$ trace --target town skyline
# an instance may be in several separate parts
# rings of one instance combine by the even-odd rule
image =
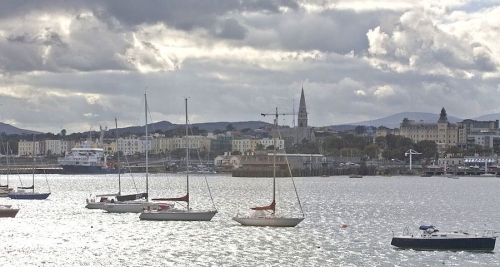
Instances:
[[[284,113],[297,112],[302,87],[307,103],[309,125],[318,127],[368,121],[389,116],[397,111],[438,113],[443,106],[449,114],[465,119],[500,113],[500,109],[494,96],[498,93],[500,80],[500,49],[497,26],[500,22],[500,3],[496,1],[394,1],[261,1],[161,2],[85,1],[28,1],[2,3],[0,17],[0,121],[21,129],[57,133],[64,129],[69,133],[85,132],[102,124],[114,129],[114,118],[118,119],[118,128],[144,124],[143,97],[147,91],[151,122],[166,121],[181,125],[184,119],[184,97],[189,97],[188,110],[191,123],[227,121],[261,121],[272,123],[270,118],[262,118],[259,114],[272,112],[276,106]],[[279,124],[291,126],[296,118],[284,115]]]
[[[435,123],[439,117],[439,113],[421,112],[400,112],[385,117],[361,122],[357,122],[335,125],[310,126],[314,128],[351,126],[354,127],[359,125],[364,126],[373,126],[375,127],[382,126],[390,128],[398,128],[403,119],[406,118],[417,121],[423,120],[426,123]],[[229,122],[225,121],[213,122],[202,122],[190,124],[192,126],[200,127],[200,130],[206,130],[210,132],[215,129],[223,130],[229,124],[235,124],[237,130],[241,130],[248,127],[248,124],[260,124],[271,126],[273,123],[262,120],[257,120],[255,121],[237,121]],[[500,113],[494,114],[487,114],[474,118],[460,118],[448,114],[448,118],[451,123],[456,123],[468,119],[480,121],[494,121],[500,119]],[[8,126],[14,127],[14,130],[6,130],[2,122],[0,122],[0,132],[5,132],[8,134],[31,134],[36,131],[29,129],[22,129],[9,125]],[[184,127],[183,123],[179,124],[175,124],[168,121],[160,121],[158,122],[152,122],[150,126],[153,125],[172,124],[166,128],[174,129],[180,127]],[[119,133],[128,130],[128,129],[137,128],[143,129],[144,125],[131,125],[131,126],[118,127]],[[99,132],[99,126],[95,126],[90,129],[78,133],[90,132],[88,131]],[[38,132],[38,134],[51,133],[58,135],[61,132]],[[115,131],[114,127],[100,126],[107,127],[107,131]],[[79,132],[65,132],[67,135]],[[244,126],[238,128],[239,124]],[[284,127],[289,125],[280,125]],[[12,131],[17,133],[10,132]]]

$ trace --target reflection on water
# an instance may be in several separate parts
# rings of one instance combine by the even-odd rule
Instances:
[[[420,224],[433,224],[444,230],[474,230],[493,229],[500,232],[500,200],[498,196],[500,178],[472,178],[450,179],[443,177],[365,177],[361,179],[350,179],[346,177],[310,178],[295,179],[307,219],[294,228],[243,227],[231,219],[237,212],[245,212],[249,206],[270,204],[271,199],[270,178],[235,178],[225,175],[207,175],[218,212],[211,222],[168,222],[140,221],[137,214],[107,214],[99,210],[85,210],[85,199],[92,193],[111,193],[119,191],[116,175],[99,176],[81,175],[48,175],[52,195],[46,201],[0,199],[0,204],[12,204],[22,209],[15,219],[1,218],[2,227],[0,248],[5,256],[0,266],[255,266],[474,266],[499,266],[500,262],[499,247],[492,253],[398,250],[389,245],[394,231],[400,233],[406,225],[416,230]],[[150,176],[150,197],[182,196],[186,192],[183,175],[155,174]],[[211,208],[203,176],[193,175],[191,181],[191,195],[193,208]],[[278,207],[286,213],[299,212],[288,179],[279,179]],[[128,175],[122,177],[122,193],[141,192],[145,190],[144,175],[134,174],[133,178]],[[42,191],[46,191],[45,176],[39,176],[36,182]],[[15,187],[18,179],[11,177],[10,184]],[[20,176],[26,182],[29,176]]]

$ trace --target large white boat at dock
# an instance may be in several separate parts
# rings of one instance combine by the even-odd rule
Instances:
[[[101,128],[100,146],[91,144],[93,143],[89,140],[81,142],[71,149],[71,152],[66,154],[63,158],[58,158],[58,164],[62,167],[63,171],[62,172],[66,174],[97,174],[118,173],[118,170],[112,162],[107,163],[107,157],[102,146],[102,141],[104,132]]]

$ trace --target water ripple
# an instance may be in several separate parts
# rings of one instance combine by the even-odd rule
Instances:
[[[98,210],[88,210],[84,208],[85,199],[92,193],[118,192],[116,176],[74,176],[50,175],[49,180],[53,194],[46,201],[28,201],[0,199],[0,203],[18,206],[21,210],[16,218],[2,218],[1,248],[6,256],[1,266],[438,266],[500,266],[499,253],[486,253],[398,250],[389,245],[394,231],[400,232],[406,225],[416,229],[420,224],[431,223],[447,230],[500,229],[500,201],[497,196],[500,180],[496,178],[462,178],[458,180],[438,177],[366,177],[362,179],[350,179],[346,177],[315,178],[297,178],[296,182],[306,216],[305,220],[295,228],[242,227],[231,219],[238,212],[244,212],[253,205],[265,205],[270,203],[270,180],[262,178],[235,178],[225,175],[208,176],[214,199],[219,212],[211,222],[166,222],[140,221],[137,214],[108,214]],[[178,196],[184,194],[185,186],[181,175],[150,174],[150,196]],[[280,189],[278,207],[285,213],[300,213],[288,179],[280,179],[277,184]],[[194,208],[210,208],[211,204],[202,177],[193,175],[191,193]],[[134,178],[125,176],[123,181],[123,193],[142,191],[145,186],[144,177],[136,173]],[[43,184],[46,177],[37,177],[37,184]],[[30,176],[20,176],[26,180]]]

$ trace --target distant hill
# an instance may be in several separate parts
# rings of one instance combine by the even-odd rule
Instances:
[[[270,125],[270,123],[259,121],[246,121],[244,122],[217,122],[201,123],[197,123],[191,124],[191,127],[197,127],[201,130],[205,130],[208,132],[212,132],[217,129],[225,130],[230,123],[236,130],[241,130],[247,128],[256,129]],[[174,124],[167,121],[160,121],[162,122],[152,123],[148,125],[148,131],[155,132],[153,131],[158,130],[165,131],[175,129],[181,127],[185,127],[185,124]],[[117,132],[121,135],[125,133],[137,133],[141,134],[144,133],[144,126],[131,126],[133,127],[118,128]],[[110,129],[110,131],[114,131],[114,129]]]
[[[439,114],[420,112],[403,112],[377,119],[339,125],[332,125],[330,127],[338,131],[353,130],[357,125],[372,126],[376,127],[383,126],[390,128],[398,128],[405,117],[411,120],[419,121],[422,120],[427,123],[435,123],[439,118]],[[205,130],[208,132],[212,132],[217,129],[225,130],[230,123],[236,130],[241,130],[246,128],[255,129],[271,125],[270,123],[259,121],[244,121],[242,122],[219,122],[197,123],[190,125],[197,127],[201,130]],[[8,135],[13,134],[40,134],[40,132],[30,130],[22,129],[0,122],[0,133],[3,132]],[[175,129],[179,127],[184,127],[184,124],[174,124],[167,121],[163,121],[149,124],[148,131],[160,130],[165,131]],[[133,127],[118,128],[118,134],[129,133],[135,133],[142,134],[144,131],[144,126],[131,126]],[[481,116],[472,119],[480,121],[494,121],[500,119],[500,113],[495,113]],[[463,121],[463,119],[448,115],[448,120],[453,123]],[[114,131],[114,129],[109,129],[109,131]]]
[[[18,135],[25,134],[40,134],[41,132],[34,131],[22,129],[15,127],[11,125],[0,122],[0,133],[2,132],[8,135],[15,134],[20,134]]]
[[[398,113],[393,115],[382,118],[354,123],[347,124],[355,126],[359,125],[379,127],[380,126],[384,126],[390,128],[399,128],[400,124],[404,118],[418,122],[422,120],[426,123],[436,123],[439,118],[439,114],[432,113],[416,112],[404,112]],[[463,119],[448,115],[447,117],[449,122],[454,123],[458,122],[463,121]],[[482,117],[490,116],[491,115],[486,115]]]
[[[483,121],[493,121],[500,120],[500,113],[494,113],[496,114],[491,114],[485,115],[475,118],[474,119],[474,120]]]

